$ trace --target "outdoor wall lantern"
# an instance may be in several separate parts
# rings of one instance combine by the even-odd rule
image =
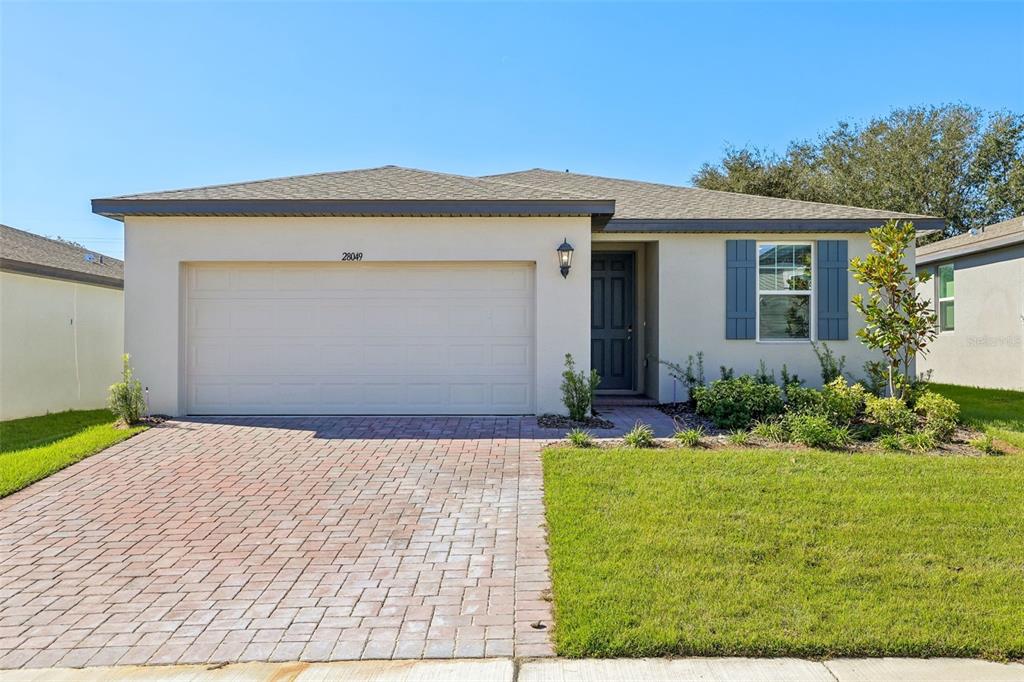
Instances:
[[[565,239],[563,242],[557,249],[560,271],[564,279],[567,277],[571,267],[572,256],[574,249]]]

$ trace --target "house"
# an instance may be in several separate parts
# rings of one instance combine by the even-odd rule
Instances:
[[[391,166],[93,200],[93,212],[124,222],[126,245],[126,344],[156,412],[174,414],[519,414],[563,412],[560,384],[565,354],[573,354],[579,367],[594,366],[602,376],[601,390],[671,401],[685,397],[659,360],[681,361],[702,350],[712,379],[722,364],[741,372],[756,370],[761,359],[777,371],[784,364],[813,384],[820,373],[808,339],[824,339],[856,369],[871,356],[851,334],[859,322],[848,301],[855,288],[847,272],[847,258],[868,252],[867,230],[889,218],[910,219],[921,229],[942,228],[941,219],[883,211],[759,197],[537,169],[483,177],[468,177]]]
[[[0,225],[0,419],[4,420],[73,409],[101,408],[107,403],[108,387],[119,379],[123,344],[123,261],[90,251],[80,246]]]
[[[1019,217],[917,248],[917,269],[932,274],[932,280],[918,286],[922,296],[933,301],[938,318],[939,334],[930,345],[928,354],[919,359],[917,364],[919,371],[931,371],[934,381],[983,387],[1024,390],[1024,217]]]

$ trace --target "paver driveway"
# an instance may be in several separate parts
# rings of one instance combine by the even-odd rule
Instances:
[[[541,497],[540,436],[535,420],[512,418],[265,418],[210,421],[170,421],[0,501],[0,668],[223,661],[551,655],[547,631],[530,627],[537,620],[551,626]]]

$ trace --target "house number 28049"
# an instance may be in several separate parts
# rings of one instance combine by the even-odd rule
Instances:
[[[361,261],[364,255],[363,252],[343,252],[341,260],[344,261]]]

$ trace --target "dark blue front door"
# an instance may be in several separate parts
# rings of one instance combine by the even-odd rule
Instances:
[[[592,254],[592,337],[591,364],[601,377],[600,389],[615,389],[632,390],[634,386],[633,376],[634,372],[634,253],[607,253],[597,252]]]

